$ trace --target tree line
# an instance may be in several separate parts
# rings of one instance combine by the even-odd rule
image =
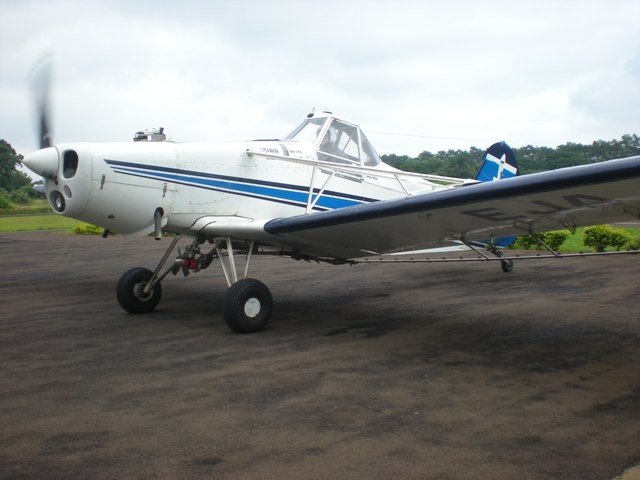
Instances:
[[[4,189],[6,191],[12,191],[31,184],[31,179],[25,174],[17,169],[17,166],[23,161],[23,156],[17,153],[9,143],[2,139],[0,139],[0,189]]]
[[[17,169],[23,160],[23,156],[17,153],[9,143],[0,138],[0,215],[16,204],[28,204],[37,194],[32,187],[32,181],[29,176]]]
[[[640,137],[636,134],[627,134],[618,139],[608,141],[598,140],[588,145],[570,142],[553,148],[547,147],[537,147],[530,145],[513,149],[519,164],[520,174],[526,174],[566,167],[587,164],[636,155],[640,155]],[[469,150],[450,150],[433,153],[424,151],[416,157],[391,154],[380,156],[384,162],[402,170],[419,173],[432,174],[464,178],[473,178],[481,166],[484,150],[472,146]]]

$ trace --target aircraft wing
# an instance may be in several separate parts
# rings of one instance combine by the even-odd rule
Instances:
[[[398,251],[447,245],[452,240],[472,241],[496,238],[533,231],[538,232],[613,222],[640,217],[640,156],[622,159],[469,185],[393,200],[383,201],[328,211],[272,220],[264,224],[264,231],[277,237],[277,243],[314,255],[346,259]]]

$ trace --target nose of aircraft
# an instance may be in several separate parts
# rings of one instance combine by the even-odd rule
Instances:
[[[52,179],[56,176],[59,165],[58,153],[55,147],[48,147],[36,151],[30,154],[23,160],[23,164],[31,171],[45,178]]]

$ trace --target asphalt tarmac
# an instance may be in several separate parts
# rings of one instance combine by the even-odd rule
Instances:
[[[0,234],[0,479],[198,479],[337,479],[610,479],[640,462],[640,255],[517,262],[513,273],[504,274],[497,263],[335,266],[272,258],[257,258],[250,275],[268,284],[275,300],[274,318],[265,332],[247,335],[233,334],[222,321],[220,304],[226,286],[217,266],[186,278],[169,276],[163,283],[163,299],[155,313],[143,316],[127,315],[115,301],[115,285],[121,273],[134,266],[154,267],[169,240],[82,237],[53,232]]]

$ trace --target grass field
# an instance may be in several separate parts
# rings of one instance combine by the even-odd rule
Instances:
[[[594,252],[592,248],[583,246],[583,236],[584,228],[582,227],[577,229],[575,234],[568,237],[558,250],[562,252],[566,253],[570,252]],[[632,239],[636,239],[640,238],[640,228],[622,228]]]
[[[73,227],[81,224],[82,222],[62,216],[49,214],[43,215],[5,216],[0,216],[0,232],[32,231],[41,230],[61,230],[70,231]]]
[[[45,198],[37,198],[32,200],[29,204],[21,204],[13,205],[9,208],[4,209],[0,209],[0,215],[32,215],[36,214],[41,215],[46,215],[52,213],[49,203]]]

